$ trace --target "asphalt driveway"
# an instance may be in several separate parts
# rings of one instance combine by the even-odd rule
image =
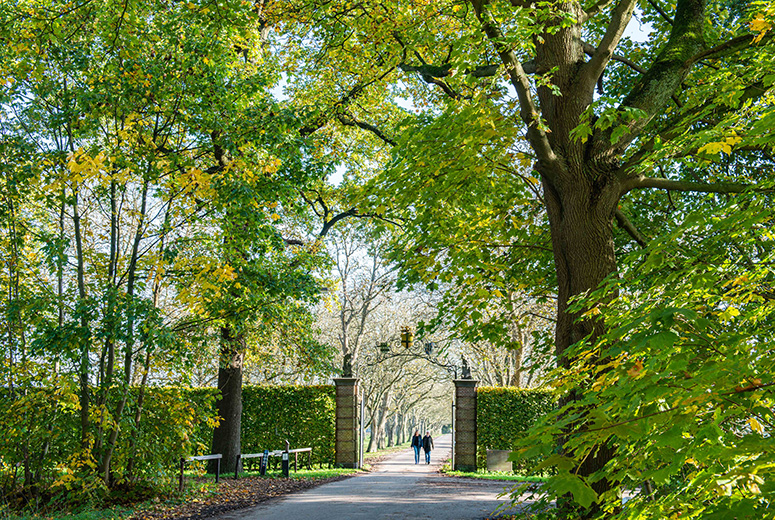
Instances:
[[[478,520],[500,516],[494,512],[508,501],[508,496],[498,497],[512,487],[510,482],[445,477],[437,473],[440,462],[449,457],[451,437],[447,435],[435,439],[436,448],[432,453],[432,463],[427,466],[421,453],[421,464],[415,464],[413,453],[410,449],[399,453],[382,462],[371,472],[348,479],[324,485],[299,493],[286,496],[252,508],[225,514],[218,518],[232,520],[372,520],[426,519],[443,520]]]

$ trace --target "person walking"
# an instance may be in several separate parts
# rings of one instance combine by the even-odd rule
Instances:
[[[430,457],[431,451],[434,447],[432,438],[429,432],[427,432],[422,440],[422,444],[425,454],[426,464],[430,464]]]
[[[414,450],[415,460],[415,464],[418,464],[419,462],[420,449],[423,444],[423,439],[417,429],[412,437],[411,446]]]

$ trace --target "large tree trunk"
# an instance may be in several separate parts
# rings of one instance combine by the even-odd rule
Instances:
[[[604,182],[607,176],[603,173],[582,169],[581,174],[575,177],[588,182],[579,182],[575,189],[564,189],[561,194],[544,182],[546,206],[549,218],[558,285],[557,323],[555,333],[555,349],[558,363],[567,368],[571,361],[568,350],[571,346],[585,339],[592,344],[605,330],[601,320],[595,319],[593,314],[580,319],[584,311],[573,313],[567,310],[571,298],[597,288],[605,278],[616,271],[612,223],[618,195],[618,187],[615,182]],[[584,459],[577,469],[578,475],[589,476],[601,469],[613,456],[612,446],[603,445]],[[597,513],[596,505],[585,511],[577,511],[570,502],[558,504],[564,518],[587,518]],[[590,485],[598,494],[611,489],[612,483],[604,478]],[[582,396],[574,392],[562,398],[561,406],[578,399]],[[562,445],[565,439],[560,439],[561,451],[569,454]]]
[[[243,378],[244,338],[241,333],[236,333],[231,326],[226,325],[221,328],[221,344],[220,363],[218,377],[218,385],[221,395],[217,402],[217,410],[220,421],[213,434],[212,454],[222,454],[221,467],[221,472],[234,471],[237,457],[241,449],[242,380]],[[211,461],[207,470],[214,473],[217,461]]]

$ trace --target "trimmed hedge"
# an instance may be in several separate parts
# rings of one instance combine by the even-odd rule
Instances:
[[[241,452],[254,453],[285,448],[285,439],[290,442],[291,448],[313,447],[313,462],[322,463],[333,463],[335,444],[335,386],[329,385],[305,386],[290,385],[286,386],[243,386],[243,408],[241,430]],[[214,404],[202,417],[193,435],[202,453],[209,450],[212,438],[213,426],[208,424],[208,419],[215,416]],[[201,410],[200,406],[214,399],[218,390],[211,388],[186,389],[188,401]],[[150,396],[156,390],[151,389]]]
[[[331,385],[317,386],[247,386],[243,388],[242,452],[247,453],[259,452],[265,449],[274,450],[284,448],[286,439],[290,442],[291,448],[313,447],[313,460],[322,463],[333,463],[335,444],[335,387]]]
[[[556,406],[556,398],[552,392],[544,390],[509,387],[479,387],[477,391],[477,466],[486,468],[486,449],[514,450],[518,441],[529,428],[541,417],[553,410]],[[523,469],[522,465],[515,464],[515,469]]]

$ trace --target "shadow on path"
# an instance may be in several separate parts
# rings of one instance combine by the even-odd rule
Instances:
[[[317,520],[326,519],[337,520],[384,519],[479,520],[490,517],[497,508],[508,501],[508,497],[498,498],[500,494],[511,489],[513,483],[506,482],[446,477],[437,473],[440,461],[450,457],[450,434],[435,439],[436,448],[432,453],[432,463],[427,465],[421,452],[421,464],[415,464],[412,449],[403,451],[381,462],[372,472],[341,481],[320,486],[304,492],[287,496],[252,508],[225,514],[218,518],[234,520]]]

